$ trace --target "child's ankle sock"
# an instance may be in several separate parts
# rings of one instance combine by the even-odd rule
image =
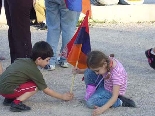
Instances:
[[[12,101],[16,104],[18,104],[22,101],[18,100],[14,99],[16,100]]]
[[[120,100],[121,105],[119,106],[122,106],[123,102],[124,101]]]

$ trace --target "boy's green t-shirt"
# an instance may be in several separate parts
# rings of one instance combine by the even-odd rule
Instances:
[[[19,85],[23,84],[24,83],[29,81],[33,81],[37,86],[39,90],[43,90],[48,87],[47,86],[44,79],[43,80],[43,76],[39,69],[38,70],[37,66],[34,61],[29,58],[20,58],[16,60],[15,61],[15,62],[8,67],[6,69],[2,74],[0,77],[0,93],[3,94],[9,94],[13,93],[15,89],[19,87]]]

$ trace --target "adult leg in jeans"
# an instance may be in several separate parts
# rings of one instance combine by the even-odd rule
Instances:
[[[62,45],[61,50],[63,49],[70,40],[72,37],[74,33],[77,21],[77,12],[68,10],[64,1],[65,0],[45,0],[46,12],[46,18],[48,30],[47,35],[47,41],[51,46],[53,49],[54,53],[54,57],[52,57],[50,61],[50,65],[55,65],[57,58],[57,49],[60,36],[60,35],[62,31]],[[66,61],[66,59],[64,58],[62,58],[59,60]]]
[[[0,0],[0,14],[1,14],[2,2],[2,0]]]
[[[6,16],[8,27],[9,25],[8,36],[10,50],[11,62],[12,64],[16,58],[23,58],[30,57],[31,50],[32,48],[31,41],[30,24],[30,11],[32,7],[33,1],[34,0],[5,0],[4,3]]]

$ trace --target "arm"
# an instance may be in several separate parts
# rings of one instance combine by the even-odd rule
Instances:
[[[47,88],[43,90],[44,93],[52,97],[53,97],[64,100],[71,100],[73,98],[73,94],[69,93],[67,93],[61,94],[55,91],[50,89],[50,88],[47,87]]]
[[[0,63],[0,76],[2,74],[3,70],[1,62]]]
[[[119,93],[120,87],[119,85],[114,85],[113,87],[113,91],[112,96],[108,102],[106,104],[101,107],[96,107],[96,108],[93,112],[93,116],[95,116],[101,114],[111,107],[116,101],[118,97]]]
[[[86,69],[81,69],[73,67],[75,68],[72,69],[72,73],[75,74],[84,74],[84,73]]]

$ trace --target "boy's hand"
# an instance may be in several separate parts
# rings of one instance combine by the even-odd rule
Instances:
[[[74,96],[73,93],[71,93],[67,92],[69,93],[65,93],[62,95],[62,99],[65,100],[72,100]]]

